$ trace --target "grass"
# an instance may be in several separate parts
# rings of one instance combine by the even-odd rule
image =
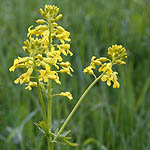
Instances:
[[[118,69],[120,76],[119,80],[121,85],[121,89],[113,89],[100,82],[93,88],[91,92],[82,103],[78,111],[73,118],[66,130],[72,129],[73,141],[77,141],[81,146],[73,148],[63,145],[58,145],[57,150],[146,150],[150,150],[150,110],[149,112],[150,104],[150,66],[149,68],[150,46],[149,42],[150,36],[150,23],[149,16],[150,2],[147,0],[100,0],[88,0],[84,1],[78,0],[67,0],[59,1],[58,0],[51,2],[60,6],[60,10],[64,15],[62,25],[71,32],[72,42],[72,50],[75,56],[71,58],[73,68],[75,71],[74,76],[70,79],[67,75],[62,79],[63,87],[56,86],[56,90],[61,91],[68,89],[73,92],[74,102],[67,102],[67,100],[57,99],[53,102],[54,104],[53,113],[55,117],[53,121],[53,128],[59,127],[72,108],[83,91],[94,79],[87,75],[83,76],[82,70],[90,61],[91,55],[100,56],[104,56],[108,47],[115,43],[124,45],[128,51],[129,58],[126,66]],[[0,54],[0,150],[33,150],[37,149],[39,150],[46,149],[45,139],[32,123],[41,119],[39,106],[36,89],[31,92],[26,91],[22,86],[13,84],[13,81],[20,72],[18,69],[15,74],[9,73],[8,69],[12,64],[13,59],[19,55],[24,55],[21,48],[27,32],[27,28],[40,16],[39,8],[52,3],[47,0],[43,1],[37,0],[12,0],[0,0]]]

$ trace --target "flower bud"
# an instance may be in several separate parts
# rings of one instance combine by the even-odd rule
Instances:
[[[62,14],[60,14],[54,19],[57,21],[61,19],[62,18]]]
[[[42,19],[39,19],[35,21],[37,22],[35,23],[42,24],[46,23],[46,21]]]

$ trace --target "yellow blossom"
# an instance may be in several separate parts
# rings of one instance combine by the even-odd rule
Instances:
[[[96,66],[94,65],[100,66],[102,64],[100,60],[98,58],[97,60],[95,56],[94,55],[91,59],[91,65],[93,65],[94,70]]]
[[[32,87],[37,87],[37,83],[35,82],[30,81],[27,85],[26,83],[27,87],[24,89],[32,90]]]
[[[68,68],[62,67],[62,70],[61,68],[59,72],[62,73],[66,73],[70,75],[71,77],[72,75],[70,71],[73,71],[72,68]]]
[[[71,75],[70,71],[73,72],[74,72],[74,71],[71,66],[70,62],[66,61],[68,62],[61,62],[60,65],[61,65],[63,69],[60,70],[61,73],[65,73],[65,72],[70,75]]]
[[[59,82],[59,77],[56,71],[51,71],[50,68],[47,68],[47,70],[39,70],[40,74],[39,79],[40,77],[40,81],[44,80],[44,82],[48,82],[48,79],[55,80],[56,83],[61,84],[60,80]]]
[[[35,23],[42,24],[46,23],[46,21],[42,19],[39,19],[35,21],[37,22]]]
[[[23,83],[26,82],[30,82],[30,77],[33,71],[33,68],[29,68],[26,73],[24,73],[14,81],[14,82],[16,85],[19,81],[21,85]]]
[[[108,56],[112,59],[110,59],[106,57],[101,57],[97,59],[96,58],[94,55],[91,59],[91,62],[89,66],[84,69],[83,72],[86,72],[91,75],[94,75],[94,77],[96,77],[95,75],[94,72],[95,68],[96,70],[96,65],[99,66],[100,66],[98,70],[100,73],[103,72],[103,76],[101,78],[102,81],[107,83],[108,86],[111,86],[111,82],[113,82],[113,88],[119,88],[120,86],[119,82],[116,80],[118,80],[117,75],[118,73],[113,71],[112,67],[116,64],[120,65],[122,64],[126,64],[126,62],[122,60],[128,57],[127,56],[126,49],[121,46],[123,45],[112,45],[112,47],[109,47],[108,50]]]
[[[14,60],[14,62],[13,66],[9,68],[9,71],[12,72],[13,71],[14,72],[16,68],[20,68],[29,67],[27,65],[31,66],[29,65],[31,65],[30,62],[31,60],[32,62],[32,58],[28,57],[23,57],[25,58],[18,57],[18,58]],[[26,66],[25,64],[26,62]]]
[[[109,47],[108,50],[108,56],[112,59],[112,63],[117,63],[118,60],[118,64],[124,64],[126,63],[121,61],[126,58],[127,58],[127,55],[126,50],[123,46],[122,48],[122,45],[112,45],[112,47]]]
[[[70,34],[67,30],[60,26],[55,22],[62,18],[62,14],[59,14],[59,9],[57,6],[51,5],[45,5],[45,6],[44,10],[40,9],[40,12],[43,17],[42,19],[37,19],[35,22],[39,24],[35,27],[34,28],[32,24],[28,29],[28,31],[27,35],[28,39],[24,41],[24,46],[22,47],[25,52],[26,52],[28,56],[23,58],[19,57],[18,58],[14,60],[14,62],[13,66],[8,69],[11,71],[15,71],[16,68],[27,68],[27,72],[22,74],[22,75],[15,80],[15,84],[16,83],[20,82],[21,84],[25,82],[28,83],[26,89],[27,89],[31,90],[33,85],[36,85],[33,83],[37,82],[37,77],[40,82],[41,85],[43,81],[44,82],[48,82],[48,80],[54,80],[56,83],[61,84],[60,80],[59,79],[59,73],[66,73],[72,76],[71,72],[73,72],[73,70],[69,61],[63,62],[63,55],[68,57],[68,55],[72,56],[73,54],[70,50],[70,44],[68,43],[71,39],[70,38]],[[36,77],[33,76],[32,81],[30,81],[31,75],[33,73],[29,73],[29,69],[30,71],[32,67],[32,72],[35,71]],[[56,44],[55,42],[57,38],[58,39]]]
[[[105,57],[100,57],[98,60],[102,62],[110,61],[109,60],[109,59]]]
[[[92,69],[94,68],[91,66],[89,66],[85,68],[83,72],[86,73],[86,72],[90,74],[91,75],[95,74],[94,73]]]
[[[53,52],[49,52],[47,53],[48,57],[53,58],[54,58],[60,62],[64,59],[61,57],[61,55],[60,51],[51,51]]]
[[[103,82],[107,82],[107,85],[110,86],[111,86],[111,78],[107,75],[103,75],[101,79]]]
[[[63,15],[61,14],[60,14],[54,19],[57,21],[61,19]]]
[[[70,65],[70,62],[66,61],[68,62],[62,62],[59,64],[63,67],[70,67],[71,63]]]
[[[73,98],[71,93],[69,92],[62,92],[58,95],[63,96],[67,97],[70,101],[71,100],[73,99]]]

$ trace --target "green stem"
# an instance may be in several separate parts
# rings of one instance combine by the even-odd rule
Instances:
[[[42,95],[42,94],[39,81],[37,74],[37,67],[35,63],[35,75],[37,82],[38,92],[41,106],[43,114],[43,118],[46,123],[46,117],[47,119],[46,115],[46,112],[44,102]]]
[[[52,33],[51,28],[51,17],[48,21],[49,34],[49,51],[51,51],[51,41],[52,43],[51,38],[51,31]]]
[[[47,105],[47,111],[48,115],[47,120],[49,131],[49,136],[47,137],[48,149],[49,150],[53,150],[52,144],[51,140],[52,142],[51,134],[52,130],[51,132],[52,128],[52,125],[51,127],[52,123],[52,104],[51,89],[51,82],[49,79],[48,84],[48,105],[47,103],[48,107]]]
[[[48,137],[47,137],[48,149],[49,150],[53,150],[51,146],[50,138]]]
[[[47,108],[48,114],[47,122],[49,127],[49,131],[51,134],[51,129],[52,115],[52,103],[51,90],[51,82],[49,79],[48,84],[48,104]]]
[[[51,81],[49,80],[47,85],[48,91],[48,101],[47,106],[48,104],[47,108],[47,112],[48,116],[47,120],[49,131],[49,136],[47,137],[48,149],[49,150],[53,150],[52,141],[51,134],[52,130],[51,132],[52,128],[52,99],[51,92],[52,86],[51,85]],[[49,51],[51,51],[51,17],[49,17],[48,21],[49,35]]]
[[[72,117],[73,115],[74,114],[81,103],[90,90],[101,78],[104,74],[106,72],[103,72],[99,77],[94,80],[91,84],[85,91],[78,101],[69,115],[63,124],[60,129],[57,133],[54,139],[55,142],[56,140],[62,132]]]

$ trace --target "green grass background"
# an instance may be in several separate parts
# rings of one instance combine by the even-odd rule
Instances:
[[[22,71],[18,69],[13,73],[9,73],[8,68],[13,64],[13,59],[19,56],[23,56],[24,52],[21,47],[26,37],[27,29],[31,24],[35,25],[34,21],[40,17],[39,8],[43,8],[45,4],[55,4],[60,8],[60,12],[64,15],[63,20],[59,22],[63,27],[70,31],[72,40],[71,45],[71,49],[74,54],[72,58],[69,58],[75,71],[72,78],[63,75],[61,79],[63,85],[55,87],[55,91],[63,91],[68,90],[73,93],[74,101],[70,102],[62,98],[53,100],[53,128],[55,129],[60,126],[73,107],[79,97],[88,85],[93,81],[93,77],[87,75],[83,75],[82,70],[89,64],[91,56],[105,56],[107,53],[107,48],[113,44],[122,44],[127,50],[128,56],[127,65],[116,68],[119,73],[119,81],[121,85],[120,89],[114,89],[105,85],[105,83],[99,82],[91,91],[85,99],[71,121],[66,128],[66,130],[72,129],[71,135],[73,139],[72,141],[81,144],[77,148],[64,145],[57,145],[56,150],[150,150],[150,10],[150,0],[55,0],[51,1],[45,0],[0,0],[0,150],[46,150],[46,140],[32,122],[41,121],[41,115],[39,105],[38,95],[35,88],[31,93],[19,85],[14,85],[13,81]]]

